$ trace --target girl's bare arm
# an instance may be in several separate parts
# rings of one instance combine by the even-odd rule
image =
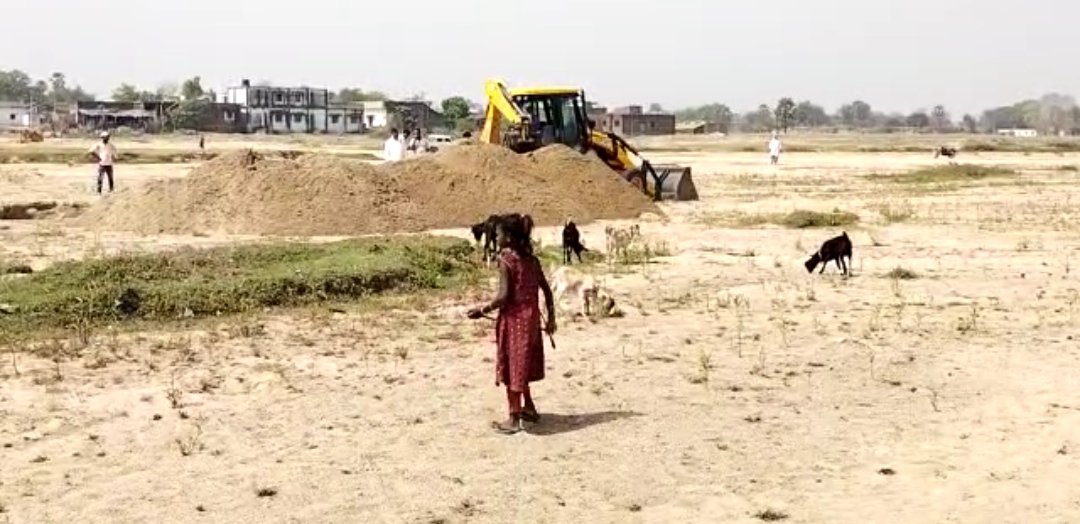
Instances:
[[[509,298],[510,292],[510,281],[509,270],[505,263],[500,262],[499,267],[499,279],[498,290],[495,298],[486,306],[481,310],[485,314],[491,311],[497,310],[505,304]]]

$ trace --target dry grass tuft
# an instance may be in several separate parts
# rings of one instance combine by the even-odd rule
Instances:
[[[887,278],[898,280],[913,280],[919,278],[918,274],[911,270],[898,266],[884,275]]]
[[[1017,176],[1018,174],[1015,170],[993,166],[983,166],[968,164],[950,164],[923,168],[905,173],[875,174],[868,175],[871,180],[904,184],[942,184],[977,181],[992,178],[1000,178]]]

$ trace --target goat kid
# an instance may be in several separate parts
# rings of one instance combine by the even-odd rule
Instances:
[[[614,314],[615,308],[615,301],[608,293],[599,286],[594,276],[582,273],[566,265],[551,272],[549,279],[555,304],[563,310],[562,298],[568,293],[577,298],[580,308],[580,314],[589,319],[594,312],[602,316],[610,316]]]
[[[845,276],[850,276],[849,265],[851,264],[853,245],[845,230],[841,235],[827,240],[822,244],[818,251],[811,256],[805,263],[805,267],[809,273],[813,273],[818,264],[822,265],[820,274],[824,272],[827,267],[829,261],[833,261]],[[842,259],[847,258],[847,263]]]
[[[589,251],[581,242],[581,235],[575,223],[571,220],[567,220],[562,231],[562,244],[564,263],[571,264],[571,254],[576,255],[580,264],[582,261],[581,253]]]
[[[634,224],[625,229],[611,226],[605,227],[606,241],[606,255],[609,263],[613,260],[613,256],[622,255],[625,260],[630,246],[634,240],[640,236],[640,225]]]

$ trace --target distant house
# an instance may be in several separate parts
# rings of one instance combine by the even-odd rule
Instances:
[[[622,108],[618,108],[595,118],[598,127],[602,130],[626,136],[659,135],[673,135],[676,131],[676,119],[674,114],[644,112],[641,106],[628,106]]]
[[[367,128],[364,117],[365,113],[363,104],[353,103],[339,103],[331,102],[327,109],[327,132],[337,134],[353,134],[366,132]]]
[[[22,129],[40,125],[46,122],[46,115],[37,111],[33,105],[19,102],[8,102],[0,101],[0,130]]]
[[[125,127],[146,131],[159,131],[167,119],[167,115],[176,104],[175,102],[159,101],[135,102],[101,101],[77,101],[73,109],[73,125],[78,128],[91,130],[110,129]]]
[[[1009,128],[1005,129],[998,129],[997,134],[1002,136],[1025,137],[1034,137],[1038,136],[1038,132],[1034,129],[1024,128]]]

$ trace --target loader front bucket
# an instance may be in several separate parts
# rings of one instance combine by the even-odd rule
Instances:
[[[651,166],[656,176],[647,176],[648,192],[658,200],[693,201],[700,199],[692,178],[690,167],[673,164],[656,164]],[[659,192],[655,191],[658,180],[660,187]]]

